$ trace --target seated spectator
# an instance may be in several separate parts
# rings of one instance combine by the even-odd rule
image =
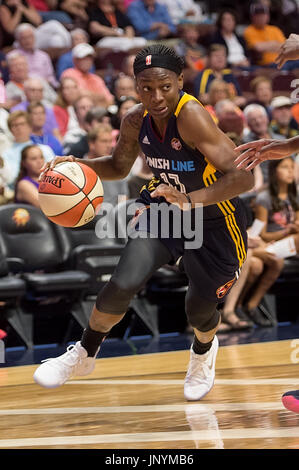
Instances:
[[[160,4],[165,5],[167,8],[170,16],[174,25],[178,25],[188,23],[198,24],[202,23],[202,12],[201,8],[199,4],[193,0],[175,0],[177,1],[169,0],[158,0]]]
[[[224,44],[228,51],[227,62],[230,67],[237,67],[246,68],[250,67],[249,55],[244,38],[236,33],[237,19],[237,11],[225,9],[220,13],[216,22],[217,30],[211,37],[209,40],[209,44]]]
[[[114,94],[117,104],[123,96],[128,96],[136,98],[137,101],[138,99],[138,94],[136,88],[134,79],[132,77],[121,74],[115,81],[114,84],[113,94]]]
[[[29,105],[27,109],[32,130],[30,137],[32,141],[36,144],[41,144],[48,145],[53,151],[55,155],[63,155],[63,148],[60,142],[52,133],[46,132],[45,133],[44,129],[46,118],[46,111],[44,105],[40,102],[34,102]]]
[[[13,139],[13,137],[11,133],[8,128],[7,122],[9,115],[8,111],[2,107],[0,107],[0,155],[2,155],[2,153],[5,149],[10,147],[12,143]]]
[[[273,95],[272,80],[267,77],[259,75],[253,79],[250,83],[250,89],[254,95],[251,99],[247,101],[247,105],[254,103],[260,104],[265,107],[270,121],[272,118],[271,101],[272,103]]]
[[[0,23],[2,28],[3,34],[3,40],[2,47],[7,46],[11,46],[14,41],[14,33],[17,26],[22,23],[29,23],[34,26],[38,26],[42,24],[42,19],[36,9],[25,0],[2,0],[0,7]]]
[[[152,40],[163,39],[173,37],[176,33],[176,27],[172,21],[170,15],[166,6],[161,4],[155,0],[136,0],[128,6],[127,14],[135,29],[138,34],[139,35],[148,40]]]
[[[71,22],[83,28],[87,27],[88,21],[88,15],[86,11],[88,6],[88,0],[59,0],[59,9],[66,14],[71,17]]]
[[[3,81],[5,85],[8,82],[9,78],[9,73],[8,68],[6,54],[5,56],[4,52],[0,51],[0,77]]]
[[[240,86],[237,79],[229,68],[227,68],[227,51],[225,46],[220,44],[215,44],[210,46],[208,54],[208,62],[207,67],[196,76],[194,80],[194,94],[203,104],[207,104],[209,87],[215,78],[221,79],[228,83],[231,88],[235,103],[240,106],[245,105],[245,99],[242,95]]]
[[[218,123],[219,128],[230,137],[234,136],[233,140],[241,143],[244,129],[245,119],[244,115],[240,108],[234,104],[231,100],[227,99],[218,101],[215,105],[215,113]]]
[[[34,6],[41,17],[43,22],[46,22],[52,20],[56,20],[61,23],[69,24],[73,23],[71,17],[66,13],[57,9],[59,5],[59,0],[28,0],[28,4]]]
[[[84,156],[85,159],[89,159],[107,156],[107,155],[111,155],[113,147],[113,138],[112,134],[113,128],[108,124],[102,123],[98,125],[88,133],[87,137],[89,149],[87,155]],[[105,197],[105,202],[114,206],[120,202],[128,198],[128,187],[126,178],[121,180],[102,181]]]
[[[129,110],[130,109],[138,103],[140,102],[137,98],[130,96],[122,96],[118,101],[119,105],[117,113],[112,121],[113,127],[118,130],[120,129],[121,122],[123,117]]]
[[[36,30],[31,24],[27,23],[22,23],[16,28],[15,33],[15,38],[17,42],[17,48],[15,49],[25,56],[27,60],[30,75],[33,75],[43,79],[50,83],[53,87],[57,87],[58,83],[56,79],[54,74],[54,70],[51,59],[48,53],[44,51],[39,50],[36,46],[36,42],[35,38]]]
[[[8,126],[12,134],[14,139],[11,147],[7,149],[3,152],[2,157],[9,170],[9,184],[14,184],[15,180],[17,177],[20,169],[21,153],[24,147],[33,144],[32,140],[30,138],[31,132],[32,130],[30,124],[28,113],[23,111],[17,111],[10,114],[8,120]],[[50,147],[46,145],[39,145],[42,151],[46,161],[50,161],[56,156]]]
[[[217,124],[218,123],[218,119],[216,115],[215,109],[215,105],[220,101],[225,100],[230,100],[233,104],[233,96],[231,88],[228,83],[221,79],[214,79],[211,83],[209,89],[207,102],[209,103],[205,107],[209,112]]]
[[[96,43],[97,47],[106,48],[110,48],[116,50],[128,50],[137,47],[143,47],[147,42],[142,38],[135,38],[135,31],[131,21],[130,20],[127,15],[118,9],[112,0],[96,0],[96,6],[91,9],[89,16],[89,31],[91,35],[93,43]]]
[[[265,109],[262,105],[256,104],[251,104],[246,106],[243,112],[250,132],[243,136],[243,143],[261,139],[284,139],[284,137],[278,134],[275,134],[270,128],[268,115]],[[255,168],[256,180],[254,190],[259,191],[265,187],[263,186],[268,184],[268,170],[269,162],[265,160],[260,166]]]
[[[64,71],[69,68],[73,68],[74,66],[72,54],[72,50],[71,50],[59,56],[56,65],[56,74],[59,79]],[[70,32],[71,39],[72,43],[72,49],[77,45],[83,43],[89,43],[89,36],[87,32],[80,28],[76,28]],[[96,69],[94,63],[89,71],[94,73]]]
[[[53,133],[54,136],[61,140],[61,136],[59,131],[57,122],[52,108],[48,106],[46,102],[44,102],[43,97],[43,84],[41,80],[37,78],[30,78],[25,81],[24,86],[24,91],[26,98],[26,100],[11,108],[12,112],[19,110],[26,111],[30,103],[41,102],[44,104],[46,112],[46,120],[44,128],[44,132],[49,133]]]
[[[121,65],[121,72],[125,74],[124,75],[130,76],[134,78],[134,72],[133,65],[135,60],[136,54],[128,54],[123,60],[122,64]]]
[[[74,64],[74,68],[70,68],[64,71],[61,78],[71,77],[77,81],[80,90],[85,92],[87,91],[93,94],[93,95],[98,102],[97,104],[107,107],[114,102],[114,98],[106,86],[104,80],[96,74],[88,72],[94,63],[94,57],[95,53],[93,47],[88,44],[83,43],[76,46],[72,49],[72,55]]]
[[[93,100],[90,95],[81,95],[73,105],[78,123],[78,126],[71,129],[66,133],[63,139],[64,154],[71,154],[79,158],[83,158],[83,157],[87,151],[88,145],[86,136],[89,128],[88,127],[85,119],[87,114],[94,106]]]
[[[75,102],[79,99],[80,95],[80,91],[77,82],[72,78],[67,77],[61,80],[60,90],[58,90],[57,100],[53,107],[53,111],[56,119],[61,136],[64,137],[67,132],[71,131],[79,126],[76,114],[73,106]]]
[[[297,253],[299,252],[299,209],[295,181],[295,162],[290,156],[282,160],[278,160],[269,162],[269,189],[262,192],[257,196],[255,207],[255,214],[256,218],[264,222],[265,225],[260,235],[263,242],[253,251],[253,260],[251,264],[251,270],[246,288],[243,297],[248,293],[245,305],[245,311],[255,322],[258,315],[257,307],[265,294],[278,277],[283,267],[283,259],[278,258],[275,254],[267,251],[266,250],[270,243],[290,237],[294,238],[295,245]]]
[[[14,191],[9,187],[10,175],[9,176],[10,169],[6,162],[5,162],[1,156],[0,157],[0,205],[3,205],[13,201],[14,195]]]
[[[271,103],[272,115],[272,120],[270,126],[273,132],[281,135],[286,138],[290,138],[295,136],[299,134],[299,127],[297,122],[292,116],[292,103],[291,99],[285,96],[278,96],[273,99]]]
[[[267,6],[260,4],[252,4],[250,9],[251,19],[251,24],[244,30],[244,36],[248,49],[252,51],[256,56],[255,60],[252,54],[252,63],[261,66],[275,66],[275,59],[280,48],[286,39],[281,29],[275,26],[269,25],[269,10]]]
[[[15,50],[14,52],[11,52],[7,58],[9,71],[9,80],[5,86],[6,92],[7,103],[7,107],[11,109],[12,108],[21,102],[27,100],[26,95],[24,89],[24,83],[30,78],[27,60],[25,56]],[[54,89],[44,80],[40,79],[43,89],[43,99],[45,104],[50,105],[57,99],[57,95]]]
[[[40,171],[45,162],[42,150],[38,145],[31,145],[24,147],[21,153],[21,158],[19,174],[18,175],[15,186],[15,203],[29,204],[36,207],[40,207],[38,195],[39,179]]]
[[[203,69],[206,65],[207,59],[206,55],[207,55],[206,49],[201,45],[199,43],[200,33],[197,24],[187,23],[180,25],[179,30],[179,36],[180,40],[174,47],[178,55],[184,58],[185,62],[185,68],[189,68],[191,70],[195,70],[199,71]]]

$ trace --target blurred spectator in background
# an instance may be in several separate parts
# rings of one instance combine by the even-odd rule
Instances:
[[[69,131],[79,126],[76,114],[74,108],[74,104],[78,99],[80,95],[80,91],[77,82],[72,78],[65,77],[67,78],[61,79],[60,89],[58,92],[57,99],[53,107],[53,111],[57,122],[60,133],[62,137]]]
[[[158,0],[160,4],[165,5],[171,18],[174,25],[178,25],[183,23],[187,23],[200,24],[202,21],[202,12],[201,8],[199,4],[193,0]]]
[[[293,104],[290,98],[285,96],[278,96],[273,99],[271,103],[272,115],[272,120],[270,124],[271,129],[274,133],[282,135],[286,138],[290,138],[295,136],[299,134],[299,128],[298,124],[292,115],[292,106]]]
[[[71,50],[59,56],[56,65],[56,73],[58,78],[60,78],[62,74],[66,69],[74,67],[72,54],[72,50]],[[89,36],[87,32],[80,28],[77,28],[70,32],[72,44],[72,49],[78,44],[85,43],[89,43]],[[95,65],[93,64],[89,72],[95,72]]]
[[[24,87],[25,82],[30,78],[28,69],[28,65],[26,57],[22,54],[16,51],[12,51],[7,58],[9,73],[9,80],[5,86],[6,92],[6,96],[9,108],[12,108],[21,102],[27,100],[25,92]],[[37,99],[39,102],[43,98],[44,104],[48,105],[54,103],[57,97],[55,90],[45,80],[39,79],[42,84],[43,91],[42,92],[42,98]]]
[[[30,124],[28,113],[23,111],[17,111],[10,114],[8,118],[8,126],[13,136],[14,140],[10,148],[7,149],[3,152],[2,157],[9,169],[9,183],[13,185],[20,169],[21,153],[24,147],[33,144],[32,140],[29,138],[32,130]],[[46,145],[39,145],[42,151],[46,161],[50,161],[56,156],[50,147]]]
[[[15,186],[15,203],[21,203],[30,204],[37,207],[40,207],[38,195],[39,180],[40,171],[45,162],[42,150],[38,145],[29,145],[24,148],[21,153],[21,159],[19,172]]]
[[[259,75],[253,79],[250,83],[250,88],[253,94],[253,97],[247,101],[247,104],[255,103],[260,104],[265,107],[270,121],[272,119],[272,115],[271,104],[273,97],[273,93],[272,82],[271,78],[264,76]]]
[[[269,120],[267,112],[263,106],[258,104],[251,104],[246,106],[243,112],[248,125],[249,131],[243,138],[243,143],[261,139],[279,139],[281,140],[285,138],[278,134],[274,133],[271,129],[269,125]],[[259,167],[262,172],[262,179],[259,179],[259,184],[255,183],[255,190],[259,191],[264,188],[264,186],[268,184],[268,168],[270,162],[266,161],[261,163]]]
[[[161,4],[155,0],[136,0],[128,6],[127,14],[138,34],[148,40],[152,40],[163,39],[173,37],[176,33],[176,27],[172,21],[170,15],[166,6]]]
[[[135,38],[135,30],[128,16],[117,8],[115,4],[112,0],[95,0],[96,7],[92,8],[89,14],[89,31],[91,35],[93,43],[96,43],[97,47],[106,48],[110,48],[116,50],[128,50],[137,47],[143,47],[146,43],[143,38]]]
[[[87,91],[91,93],[97,101],[97,103],[107,107],[114,102],[114,98],[106,86],[104,80],[94,73],[90,73],[90,70],[94,63],[94,57],[95,53],[93,47],[86,43],[82,43],[75,46],[72,50],[72,55],[74,64],[74,68],[70,68],[64,71],[61,78],[71,77],[77,81],[80,90],[85,92]]]
[[[9,176],[10,169],[9,167],[2,157],[0,155],[0,205],[3,205],[13,201],[14,195],[14,190],[13,190],[9,187],[10,175]]]
[[[237,19],[237,11],[226,9],[220,13],[216,22],[217,29],[215,33],[210,37],[209,42],[211,44],[223,44],[227,49],[227,62],[230,67],[241,67],[246,69],[250,67],[249,55],[244,38],[236,33]]]
[[[180,39],[178,44],[174,45],[174,49],[176,50],[177,54],[184,58],[185,64],[185,68],[188,68],[192,70],[196,70],[200,71],[206,66],[207,58],[206,56],[207,54],[206,48],[199,44],[200,32],[197,24],[187,23],[179,26],[178,30],[178,34]]]
[[[82,151],[75,150],[76,154],[75,154],[73,149],[76,144],[80,141],[82,136],[86,137],[87,131],[86,123],[85,119],[88,112],[94,107],[94,103],[92,98],[90,94],[86,94],[79,97],[73,104],[78,124],[78,125],[73,128],[66,133],[63,139],[63,143],[64,149],[65,154],[72,154],[76,156],[80,153],[80,158],[82,158],[86,152],[86,144],[84,147],[84,152],[82,155]]]
[[[59,0],[59,9],[66,14],[71,17],[71,22],[76,25],[84,28],[87,27],[88,21],[88,15],[86,11],[88,6],[88,0]]]
[[[218,123],[219,128],[230,137],[234,136],[234,142],[241,144],[242,140],[243,133],[245,120],[244,115],[240,108],[232,101],[229,99],[219,100],[215,105],[215,113]]]
[[[2,0],[0,7],[0,23],[2,27],[3,35],[3,40],[2,47],[7,46],[11,46],[14,41],[14,36],[15,30],[18,25],[22,23],[30,23],[34,26],[39,26],[42,22],[42,18],[34,7],[24,0]]]
[[[5,84],[8,82],[9,78],[9,73],[6,56],[1,50],[0,53],[0,79],[2,79]]]
[[[123,61],[121,65],[121,72],[128,76],[130,76],[134,78],[134,75],[133,64],[135,60],[136,54],[128,54],[123,60]]]
[[[43,22],[46,22],[52,20],[56,20],[61,23],[69,24],[73,23],[71,17],[66,13],[58,10],[59,4],[59,0],[28,0],[28,4],[34,6],[41,17]]]
[[[119,130],[120,128],[121,121],[123,117],[135,104],[139,103],[139,101],[136,97],[128,96],[121,96],[119,100],[119,105],[117,114],[113,117],[115,118],[111,120],[114,128]]]
[[[283,32],[287,38],[290,34],[298,31],[299,18],[298,7],[298,2],[295,0],[268,0],[267,3],[270,10],[271,23],[279,27]]]
[[[45,133],[44,129],[46,118],[46,111],[44,105],[40,102],[33,102],[28,106],[27,110],[29,117],[30,123],[32,130],[30,137],[32,141],[36,144],[41,144],[48,145],[53,151],[55,155],[63,155],[63,148],[60,142],[52,133],[46,132]]]
[[[134,97],[138,100],[138,95],[136,89],[135,82],[133,78],[129,76],[123,75],[122,74],[115,80],[114,85],[114,94],[117,104],[121,98],[121,97],[125,96],[129,96]]]
[[[252,52],[252,63],[256,65],[265,66],[276,66],[274,62],[280,47],[284,43],[286,39],[281,29],[275,26],[269,25],[270,16],[269,15],[269,10],[267,6],[258,3],[256,4],[252,4],[250,9],[251,23],[244,31],[244,37],[246,41],[248,49]]]
[[[113,138],[111,125],[104,123],[100,123],[90,130],[87,136],[89,149],[87,155],[83,158],[89,159],[107,156],[107,155],[111,155],[113,147]],[[105,197],[105,203],[108,203],[114,206],[128,198],[128,187],[126,178],[121,180],[102,181]]]
[[[62,139],[54,113],[52,108],[45,103],[43,99],[43,84],[40,78],[30,78],[25,81],[24,86],[24,91],[26,98],[26,100],[11,108],[11,112],[19,110],[26,111],[28,107],[31,103],[40,102],[44,104],[46,112],[46,120],[44,128],[44,132],[51,133],[60,140]]]
[[[214,79],[211,83],[209,89],[207,101],[209,103],[205,107],[214,119],[216,123],[218,123],[218,119],[216,115],[215,108],[216,103],[223,100],[230,100],[233,104],[233,96],[231,88],[228,83],[221,79]]]
[[[0,107],[0,155],[2,155],[2,153],[5,149],[10,147],[12,143],[13,139],[13,137],[11,133],[8,128],[7,121],[9,114],[7,110],[2,107]]]
[[[50,56],[45,52],[38,49],[37,50],[35,36],[36,29],[31,24],[27,23],[22,23],[16,28],[15,33],[15,38],[17,42],[17,48],[15,49],[25,56],[27,60],[29,70],[29,74],[42,78],[48,82],[54,87],[57,87],[58,83],[54,74],[54,70]]]
[[[236,77],[232,73],[231,69],[227,68],[227,51],[225,46],[220,44],[214,44],[210,46],[208,54],[208,62],[207,67],[196,76],[194,80],[194,95],[204,104],[208,104],[208,93],[210,85],[215,78],[221,79],[228,83],[231,88],[233,98],[236,104],[240,106],[244,105],[246,101],[241,93],[241,89]]]

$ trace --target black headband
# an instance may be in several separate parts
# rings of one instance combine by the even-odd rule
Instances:
[[[178,62],[177,58],[170,55],[160,55],[150,54],[141,58],[135,59],[134,66],[134,71],[135,77],[139,73],[146,69],[155,67],[164,68],[172,71],[179,75],[181,74],[182,70],[181,66]]]

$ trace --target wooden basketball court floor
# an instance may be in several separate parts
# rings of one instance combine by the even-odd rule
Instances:
[[[220,347],[217,359],[216,378],[212,391],[199,402],[186,402],[183,395],[183,382],[189,358],[189,350],[100,359],[97,359],[94,374],[83,378],[75,378],[60,388],[49,390],[43,389],[34,383],[32,376],[36,365],[0,368],[0,449],[223,449],[299,449],[299,415],[285,410],[281,402],[281,394],[286,391],[299,388],[299,339],[272,342],[226,346]]]

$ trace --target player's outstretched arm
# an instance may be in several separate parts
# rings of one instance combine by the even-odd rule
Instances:
[[[122,121],[119,137],[116,145],[111,156],[100,157],[98,158],[82,160],[73,156],[69,156],[55,157],[52,161],[45,164],[41,171],[40,180],[44,173],[50,169],[52,169],[58,164],[67,161],[77,161],[85,164],[90,167],[99,175],[102,180],[113,180],[122,179],[127,176],[140,151],[138,140],[139,133],[143,117],[144,110],[142,105],[137,105],[129,111]]]
[[[291,155],[299,151],[299,135],[288,140],[262,139],[241,145],[235,148],[235,152],[238,156],[235,160],[236,167],[239,169],[244,169],[248,172],[265,160],[281,159]]]
[[[283,43],[279,51],[277,58],[276,57],[275,62],[280,70],[282,67],[287,61],[292,60],[298,60],[299,58],[299,35],[295,34],[291,34],[287,40]]]

